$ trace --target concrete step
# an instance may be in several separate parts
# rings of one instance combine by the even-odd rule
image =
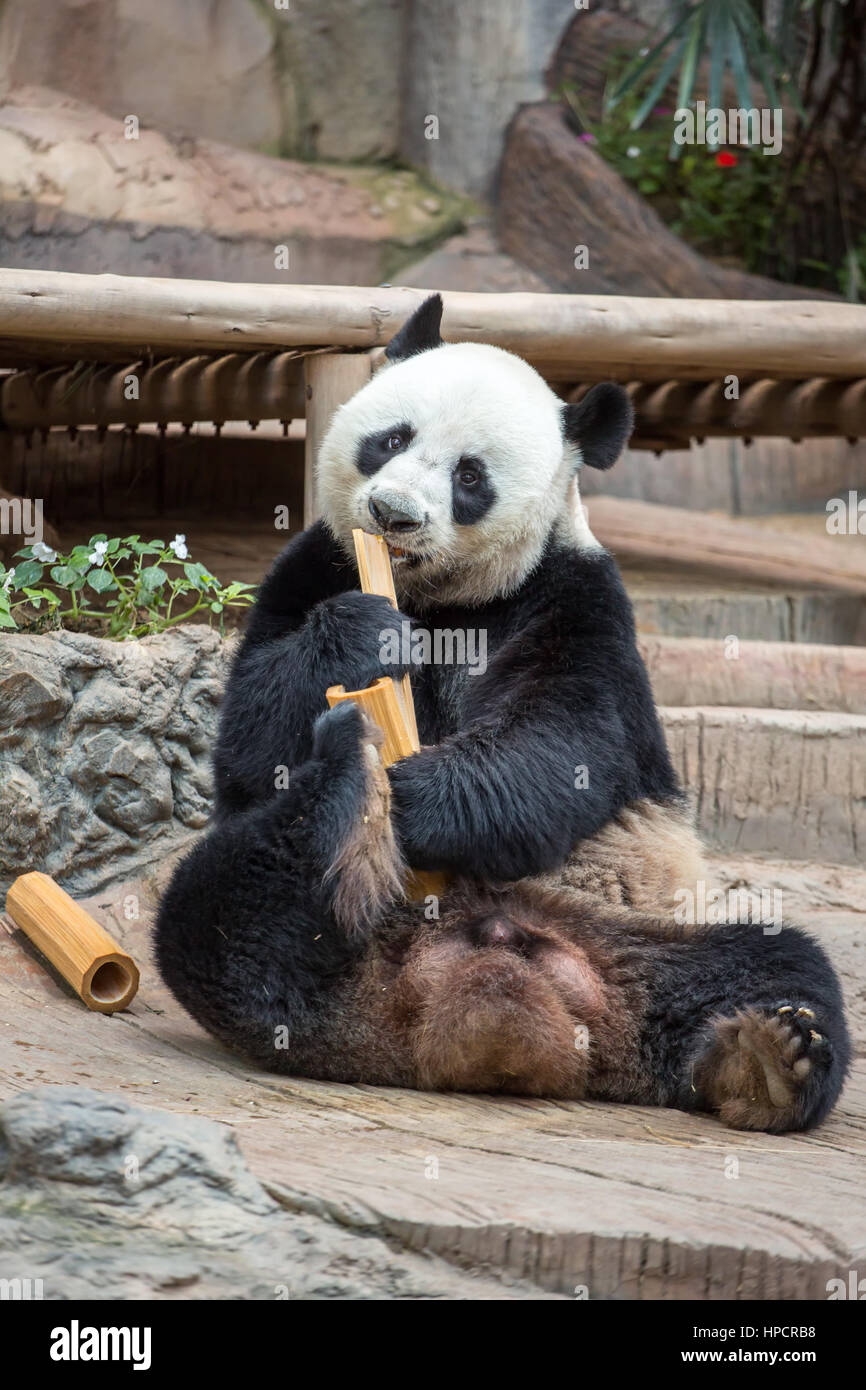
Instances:
[[[639,644],[649,672],[657,705],[674,706],[714,705],[771,709],[835,711],[852,714],[866,714],[866,647],[765,641],[745,641],[730,636],[726,640],[641,634]]]
[[[660,712],[673,763],[694,805],[698,832],[710,845],[723,850],[847,864],[862,864],[866,850],[866,715],[822,711],[715,706],[665,707]]]
[[[610,472],[594,474],[587,469],[581,477],[581,492],[588,497],[599,493],[703,511],[717,510],[743,516],[765,516],[784,510],[794,513],[811,509],[821,514],[823,525],[827,500],[836,496],[846,497],[849,489],[866,490],[866,442],[831,438],[810,438],[797,443],[789,439],[757,438],[748,445],[742,439],[709,438],[702,444],[693,442],[689,450],[666,450],[660,455],[628,449]]]
[[[719,579],[693,572],[622,565],[623,576],[633,604],[640,633],[721,639],[733,634],[742,640],[853,645],[866,645],[866,605],[859,595],[807,588],[789,588]]]
[[[141,990],[122,1023],[94,1018],[8,937],[0,932],[0,999],[7,1038],[27,1041],[0,1077],[0,1099],[51,1083],[88,1087],[183,1115],[208,1115],[229,1125],[252,1171],[284,1211],[320,1219],[371,1240],[367,1288],[376,1277],[378,1238],[389,1242],[396,1270],[416,1251],[428,1260],[428,1280],[444,1277],[435,1255],[459,1271],[468,1265],[483,1282],[466,1297],[490,1297],[485,1281],[502,1279],[502,1297],[525,1297],[525,1288],[573,1299],[582,1285],[591,1299],[826,1299],[828,1281],[861,1266],[866,1246],[866,1209],[862,1200],[862,1137],[866,1108],[863,1061],[858,1059],[839,1105],[819,1131],[774,1137],[725,1130],[712,1117],[639,1107],[492,1096],[421,1093],[377,1087],[329,1084],[262,1073],[205,1036],[168,993],[150,964],[149,939],[165,865],[154,879],[122,882],[86,903],[100,922],[142,965]],[[56,1296],[77,1296],[81,1277],[81,1213],[60,1223],[43,1190],[28,1268]],[[102,1282],[121,1256],[137,1297],[166,1297],[153,1276],[161,1232],[141,1216],[137,1228],[125,1202],[117,1225],[89,1223],[86,1244],[102,1239],[107,1265],[94,1273]],[[809,865],[808,878],[819,880],[817,897],[799,866],[738,861],[719,865],[719,882],[799,882],[805,923],[833,895],[836,871]],[[861,967],[851,923],[819,932],[842,977],[855,1036],[865,1036]],[[215,1251],[176,1242],[178,1272],[191,1284],[190,1297],[226,1295],[225,1265]],[[231,1269],[233,1297],[259,1297],[267,1273],[271,1288],[287,1267],[278,1231],[263,1225],[256,1249],[276,1249],[282,1262],[275,1277],[260,1259],[258,1271],[237,1257]],[[18,1210],[7,1195],[6,1247],[20,1239]],[[131,895],[140,907],[133,921],[126,910]],[[731,1181],[730,1157],[738,1158],[737,1181]],[[239,1241],[221,1242],[232,1257]],[[456,1296],[444,1282],[439,1296]],[[430,1298],[429,1284],[413,1296]]]

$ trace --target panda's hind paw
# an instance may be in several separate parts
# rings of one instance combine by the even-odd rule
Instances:
[[[777,1131],[803,1129],[827,1110],[827,1092],[834,1055],[828,1027],[822,1025],[819,1010],[806,1002],[783,1000],[771,1008],[748,1007],[714,1021],[712,1039],[694,1073],[710,1106],[732,1128]]]

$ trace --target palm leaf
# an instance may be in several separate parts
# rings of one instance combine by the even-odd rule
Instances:
[[[661,68],[647,95],[637,110],[630,123],[632,129],[638,129],[642,124],[666,88],[683,55],[688,40],[684,37],[672,51]]]
[[[692,12],[687,10],[643,58],[626,72],[615,87],[608,100],[608,109],[612,110],[640,81],[654,66],[657,59],[669,44],[691,20]],[[705,4],[706,0],[700,1]]]

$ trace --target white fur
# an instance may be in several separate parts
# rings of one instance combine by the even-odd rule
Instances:
[[[321,447],[317,464],[318,495],[324,520],[351,556],[353,528],[375,529],[368,506],[372,494],[426,515],[424,527],[400,542],[407,552],[423,556],[416,566],[395,562],[395,585],[420,603],[479,603],[514,591],[538,562],[551,529],[581,548],[597,544],[582,514],[575,475],[580,452],[564,439],[561,402],[532,367],[516,356],[490,345],[447,344],[386,367],[336,412]],[[452,521],[452,472],[463,455],[483,459],[497,495],[493,506],[477,523],[459,526]],[[368,479],[356,467],[357,446],[366,435],[406,422],[416,431],[410,447],[387,462]]]

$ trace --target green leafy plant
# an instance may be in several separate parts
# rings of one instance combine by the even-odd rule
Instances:
[[[590,136],[597,150],[617,172],[647,198],[672,231],[709,256],[732,258],[749,270],[760,270],[768,239],[778,232],[783,220],[797,217],[796,199],[789,200],[784,211],[778,207],[786,176],[776,160],[763,157],[761,149],[742,145],[733,150],[718,150],[709,146],[689,146],[680,160],[674,163],[669,156],[672,109],[663,106],[652,109],[638,134],[634,130],[631,103],[625,103],[606,115]]]
[[[629,121],[633,130],[640,128],[674,77],[678,73],[677,107],[686,108],[693,97],[699,63],[705,57],[709,64],[707,102],[709,107],[721,107],[725,69],[730,66],[740,106],[750,107],[752,86],[760,82],[773,108],[780,105],[779,90],[802,112],[799,95],[787,69],[786,57],[770,39],[752,0],[682,0],[674,6],[674,22],[654,46],[637,58],[611,88],[607,100],[609,110],[613,110],[626,98],[640,96]],[[781,0],[793,19],[805,0]],[[671,157],[679,158],[680,147],[671,145]]]
[[[161,538],[143,542],[139,535],[110,539],[103,533],[63,554],[38,541],[16,553],[17,564],[9,570],[0,565],[0,628],[39,630],[62,627],[90,631],[114,640],[142,637],[165,630],[199,615],[224,631],[226,610],[247,608],[253,601],[254,585],[236,582],[225,586],[201,564],[191,561],[184,536],[178,535],[167,545]]]

